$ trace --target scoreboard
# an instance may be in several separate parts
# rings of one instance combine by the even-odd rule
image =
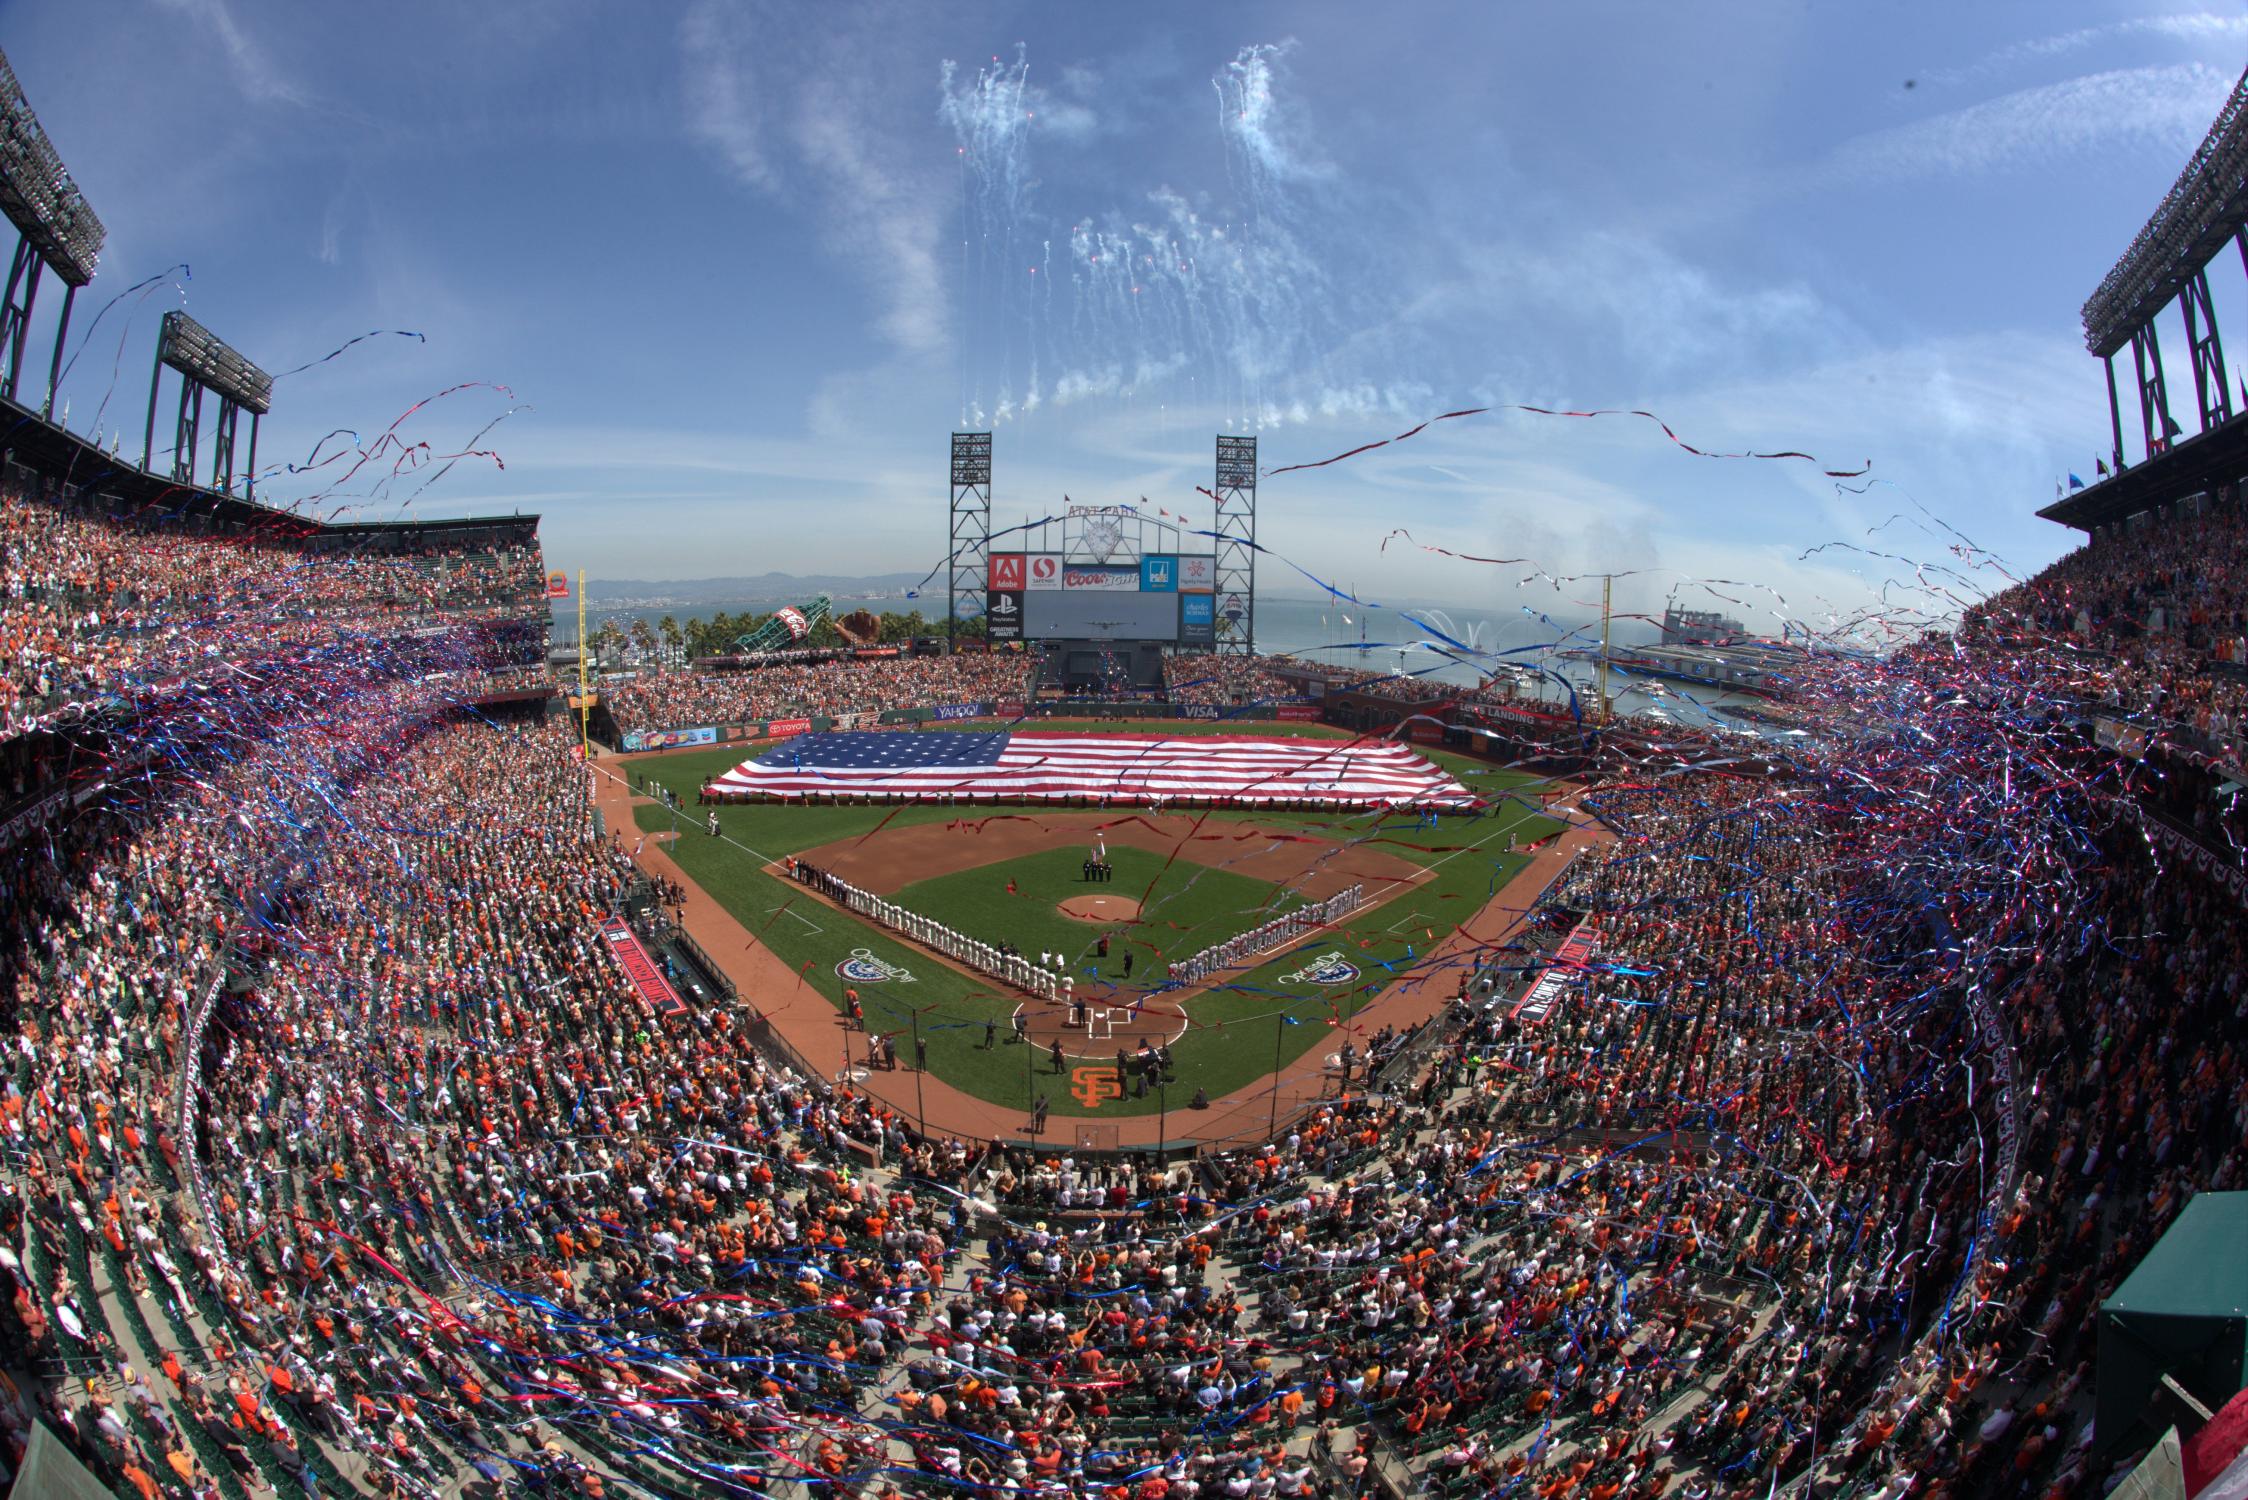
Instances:
[[[1215,645],[1215,560],[1212,554],[1148,553],[1131,562],[1093,562],[1051,552],[1009,552],[990,555],[987,584],[987,633],[991,640],[1074,640],[1141,641],[1204,647]]]

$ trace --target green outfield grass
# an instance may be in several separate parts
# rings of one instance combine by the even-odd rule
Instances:
[[[699,784],[765,748],[754,744],[639,758],[622,769],[672,787],[685,801],[672,851],[685,872],[801,977],[789,995],[744,995],[766,1012],[809,1002],[839,1014],[845,985],[836,968],[861,948],[913,979],[857,984],[869,1028],[899,1030],[901,1056],[910,1064],[914,1029],[928,1045],[931,1072],[980,1097],[1025,1109],[1042,1093],[1054,1114],[1105,1117],[1156,1111],[1159,1098],[1108,1100],[1088,1110],[1050,1070],[1044,1052],[1007,1042],[985,1049],[986,1021],[997,1021],[1003,1039],[1017,997],[953,970],[877,929],[810,899],[793,881],[764,874],[762,866],[782,856],[883,829],[1024,808],[741,805],[719,808],[722,838],[704,832],[708,810],[693,803]],[[1340,1045],[1329,1019],[1349,1021],[1365,999],[1409,972],[1431,945],[1472,914],[1527,861],[1504,850],[1552,834],[1560,826],[1536,811],[1534,792],[1527,805],[1507,802],[1485,817],[1444,817],[1431,829],[1413,815],[1215,812],[1211,821],[1260,820],[1338,844],[1379,837],[1383,850],[1429,868],[1434,877],[1347,921],[1346,932],[1308,943],[1186,1003],[1193,1025],[1172,1047],[1178,1075],[1168,1094],[1174,1111],[1202,1088],[1215,1100],[1271,1072],[1274,1061]],[[1068,847],[915,883],[897,894],[901,904],[989,941],[1009,941],[1033,955],[1053,947],[1080,958],[1078,993],[1129,998],[1159,981],[1163,963],[1250,928],[1296,899],[1268,883],[1178,860],[1167,872],[1159,855],[1112,845],[1113,884],[1087,886],[1078,879],[1084,851]],[[1061,916],[1053,905],[1068,895],[1103,891],[1148,901],[1133,979],[1122,981],[1120,948],[1100,972],[1089,972],[1095,928]],[[1443,752],[1423,751],[1493,801],[1535,778]],[[1288,724],[1041,724],[1037,727],[1140,732],[1321,733],[1320,727]],[[1337,986],[1279,982],[1330,950],[1360,970],[1356,982]],[[831,1075],[844,1064],[846,1033],[838,1027],[831,1055],[809,1054],[811,1065]],[[663,831],[674,824],[670,810],[652,805],[634,810],[641,831]],[[864,1060],[864,1039],[851,1032],[855,1060]],[[1129,1047],[1137,1037],[1120,1028],[1117,1040]]]

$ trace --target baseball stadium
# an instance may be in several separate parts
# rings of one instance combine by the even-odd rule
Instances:
[[[306,45],[365,64],[363,21],[211,2],[135,23],[29,5],[0,55],[0,203],[18,237],[0,320],[0,978],[10,1049],[0,1086],[0,1488],[17,1497],[961,1497],[1314,1500],[2207,1497],[2248,1495],[2248,431],[2217,332],[2248,262],[2248,73],[2129,64],[2065,95],[2086,120],[2157,84],[2187,89],[2191,140],[2148,126],[2170,185],[2085,302],[2053,401],[2103,413],[2092,472],[2016,505],[2055,562],[2017,568],[1899,486],[1891,520],[1859,527],[1875,464],[1810,452],[1840,430],[1766,390],[1754,420],[1811,434],[1719,440],[1720,416],[1506,397],[1523,382],[1286,400],[1271,358],[1165,398],[1225,317],[1226,257],[1342,306],[1366,294],[1306,252],[1297,219],[1176,193],[1028,247],[1031,155],[1105,150],[1118,104],[1180,66],[1137,43],[1033,86],[1025,53],[943,73],[943,192],[870,153],[873,86],[934,20],[805,19],[694,5],[678,30],[694,143],[787,213],[784,162],[813,161],[852,235],[960,234],[965,328],[886,315],[905,356],[817,393],[821,446],[751,443],[772,486],[715,526],[681,476],[726,466],[695,433],[634,470],[631,532],[787,583],[684,604],[689,577],[588,588],[632,536],[553,470],[597,472],[622,428],[579,412],[563,460],[509,460],[538,403],[430,357],[440,330],[330,333],[265,239],[329,276],[363,232],[426,207],[369,190],[384,153],[512,235],[511,282],[428,279],[379,234],[383,318],[527,319],[589,351],[693,340],[637,321],[665,287],[615,287],[614,326],[542,303],[572,248],[513,222],[546,186],[519,131],[549,132],[645,245],[694,230],[607,150],[678,123],[544,72],[514,110],[445,115],[505,18],[462,21],[460,60],[347,107],[284,66]],[[1851,527],[1803,550],[1736,535],[1722,575],[1562,556],[1553,500],[1488,532],[1400,499],[1496,430],[1496,460],[1546,486],[1582,440]],[[330,129],[361,143],[314,213],[225,234],[240,259],[159,269],[152,227],[207,197],[150,114],[109,108],[149,46],[291,130],[229,146],[279,176]],[[1325,40],[1310,6],[1303,40],[1243,47],[1214,77],[1233,188],[1259,210],[1319,203],[1364,164],[1287,151],[1286,65],[1393,69],[1376,39]],[[962,368],[1030,384],[911,437],[922,488],[789,488],[846,469],[959,342]],[[2018,93],[1880,130],[1821,170],[1871,184],[1934,151],[1961,172],[2011,150]],[[1887,110],[2086,50],[2234,46],[2243,33],[2209,16],[2001,40]],[[1314,511],[1355,566],[1441,569],[1501,602],[1511,636],[1357,586],[1306,549]],[[1039,374],[1039,358],[1129,321],[1140,374]],[[509,43],[631,70],[634,28],[596,38],[555,15]],[[792,56],[757,99],[698,70],[754,34]],[[808,570],[890,546],[913,567],[855,592]],[[1131,429],[1054,462],[1050,406]],[[1848,552],[1867,603],[1804,602],[1827,548]],[[423,395],[339,426],[332,405],[398,378]],[[417,497],[468,477],[481,508],[442,517]],[[834,239],[759,270],[867,261]],[[1854,412],[1900,399],[1866,376],[1836,399]]]

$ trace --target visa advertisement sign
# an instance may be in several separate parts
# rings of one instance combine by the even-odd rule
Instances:
[[[1142,557],[1140,565],[1140,591],[1150,593],[1172,593],[1178,591],[1178,556],[1169,554],[1150,554]]]

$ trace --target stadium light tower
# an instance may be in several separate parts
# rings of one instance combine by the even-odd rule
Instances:
[[[1213,492],[1216,505],[1214,580],[1217,619],[1216,650],[1219,654],[1254,655],[1254,578],[1256,551],[1256,508],[1257,440],[1254,436],[1217,436]]]
[[[0,395],[16,400],[26,335],[43,271],[52,269],[66,287],[56,333],[42,414],[50,418],[75,291],[91,281],[107,233],[82,196],[38,122],[4,53],[0,53],[0,206],[20,235],[0,308]]]
[[[960,600],[964,594],[984,608],[989,584],[989,541],[991,502],[991,432],[953,432],[951,445],[947,612],[946,627],[948,652],[956,647]]]
[[[254,474],[259,418],[270,409],[272,377],[176,309],[163,318],[153,369],[142,468],[147,471],[152,460],[155,416],[163,369],[168,365],[182,375],[171,476],[177,482],[193,484],[203,399],[206,390],[220,398],[214,432],[212,487],[230,494],[234,475],[234,452],[239,413],[246,408],[252,415],[248,462],[244,472],[245,498],[254,498]]]

